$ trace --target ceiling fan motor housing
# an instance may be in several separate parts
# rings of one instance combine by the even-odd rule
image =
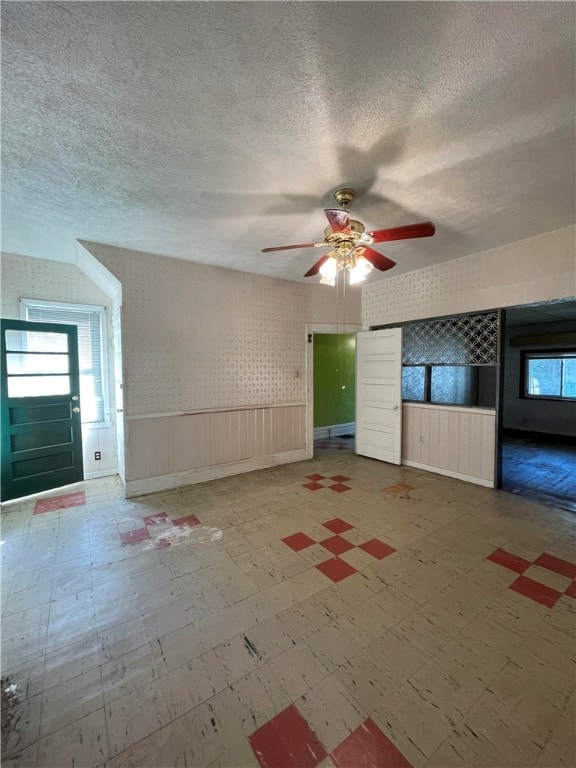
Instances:
[[[338,204],[343,207],[347,207],[349,205],[356,195],[356,190],[349,188],[341,188],[334,193],[334,197]]]

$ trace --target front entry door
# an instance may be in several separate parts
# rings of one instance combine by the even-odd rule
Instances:
[[[357,333],[356,360],[356,453],[369,457],[395,464],[401,464],[401,433],[402,429],[401,390],[401,353],[402,337],[401,327],[375,331]]]
[[[13,320],[1,320],[1,375],[2,467],[1,500],[5,501],[56,488],[83,480],[82,444],[79,387],[78,341],[76,326]]]

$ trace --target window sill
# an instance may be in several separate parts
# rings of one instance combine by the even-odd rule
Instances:
[[[427,409],[442,410],[459,411],[468,412],[472,411],[476,413],[490,415],[495,415],[495,408],[474,406],[475,405],[454,405],[437,403],[413,401],[407,401],[405,399],[402,403],[403,407],[410,407]]]

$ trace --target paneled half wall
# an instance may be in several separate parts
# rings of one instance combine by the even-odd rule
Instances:
[[[132,416],[127,418],[126,495],[130,497],[286,463],[307,459],[305,403],[286,405],[200,411],[190,413]]]

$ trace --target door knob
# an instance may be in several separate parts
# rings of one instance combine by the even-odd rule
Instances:
[[[78,413],[80,412],[80,408],[78,407],[73,407],[72,410],[73,413]]]
[[[73,395],[71,399],[73,400],[71,401],[78,401],[79,397],[77,395]]]

